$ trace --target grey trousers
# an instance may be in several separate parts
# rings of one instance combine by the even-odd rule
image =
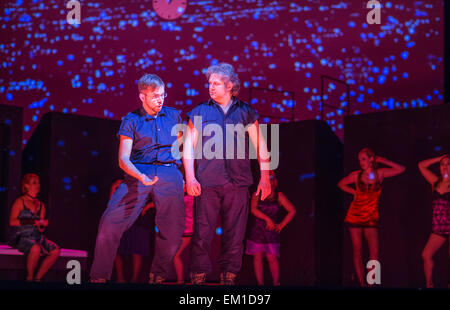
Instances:
[[[160,178],[154,185],[148,186],[143,185],[140,181],[130,176],[126,176],[124,181],[113,194],[103,215],[100,222],[97,236],[93,262],[90,274],[91,279],[105,279],[110,280],[114,261],[122,234],[133,225],[139,216],[143,208],[150,199],[155,203],[156,211],[155,223],[158,231],[155,235],[155,253],[150,272],[167,279],[167,273],[173,262],[174,257],[180,246],[185,226],[186,209],[184,204],[183,181],[181,173],[175,165],[169,166],[135,165],[137,169],[151,178],[156,175]]]

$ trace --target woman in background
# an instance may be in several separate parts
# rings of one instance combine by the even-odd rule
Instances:
[[[424,270],[426,281],[426,288],[434,288],[432,277],[434,264],[433,257],[438,250],[442,247],[446,240],[450,240],[450,155],[444,155],[436,158],[429,159],[419,162],[418,166],[420,171],[425,178],[432,186],[432,231],[422,253],[422,257],[424,262]],[[439,162],[440,164],[440,176],[436,175],[428,169],[429,166]],[[450,256],[450,245],[449,247],[449,258]]]
[[[53,242],[47,239],[44,234],[44,230],[49,224],[48,219],[45,219],[45,207],[43,203],[38,200],[37,196],[40,191],[40,182],[39,178],[36,174],[28,173],[22,178],[22,191],[23,195],[16,200],[12,207],[10,217],[10,232],[8,244],[26,255],[27,259],[27,275],[26,280],[40,282],[42,278],[56,261],[60,253],[60,248]],[[41,254],[46,255],[36,275],[34,273],[38,263]]]
[[[277,190],[278,183],[274,172],[270,171],[271,194],[265,200],[261,201],[259,195],[252,195],[251,206],[251,212],[253,216],[249,226],[249,236],[247,240],[246,250],[246,254],[254,256],[254,270],[258,285],[264,285],[263,257],[265,256],[268,262],[274,286],[279,286],[279,264],[278,259],[280,256],[280,249],[279,234],[284,228],[293,218],[296,212],[295,208],[283,193]],[[281,206],[288,212],[284,219],[278,223],[277,215]]]
[[[364,236],[368,244],[370,259],[378,261],[378,253],[379,245],[378,238],[379,216],[378,203],[381,192],[381,184],[384,179],[398,175],[404,172],[405,168],[401,165],[397,164],[386,159],[375,155],[370,149],[366,148],[360,151],[358,156],[361,169],[351,173],[340,181],[338,185],[342,190],[355,196],[346,215],[345,222],[349,229],[353,247],[353,262],[360,287],[366,287],[366,282],[364,278],[364,268],[362,258],[362,244]],[[378,164],[383,164],[391,167],[389,168],[378,168]],[[355,184],[356,189],[350,186],[350,184]]]

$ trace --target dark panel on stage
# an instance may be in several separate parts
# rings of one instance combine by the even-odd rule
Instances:
[[[117,179],[123,177],[123,172],[118,165],[118,157],[119,139],[115,136],[122,122],[104,119],[52,112],[45,115],[24,150],[23,159],[23,167],[24,173],[33,172],[39,175],[41,179],[41,192],[40,197],[47,206],[50,223],[47,234],[48,238],[66,248],[86,250],[89,254],[89,266],[92,262],[97,231],[100,218],[107,205],[111,185]],[[208,277],[208,281],[219,281],[219,268],[216,262],[220,249],[220,236],[215,235],[212,246],[213,273]],[[141,281],[148,281],[148,274],[153,253],[143,260]],[[189,246],[182,255],[185,267],[185,275],[187,281],[189,272]],[[131,258],[124,258],[125,266],[125,275],[130,274]],[[173,269],[169,273],[168,280],[173,281],[177,278]]]
[[[445,104],[428,108],[375,113],[345,117],[345,174],[359,169],[358,152],[365,147],[371,148],[376,154],[406,166],[406,171],[400,175],[383,181],[383,189],[379,203],[380,211],[380,225],[379,232],[381,272],[382,285],[389,287],[424,287],[425,283],[421,253],[431,232],[431,187],[422,176],[417,166],[419,161],[444,154],[450,152],[450,105]],[[447,287],[449,271],[448,260],[448,248],[445,244],[436,255],[434,273],[436,287]],[[352,254],[351,241],[347,230],[344,232],[344,285],[353,285],[356,278],[353,274]],[[351,201],[350,195],[346,195],[344,211],[346,211]],[[439,163],[431,167],[435,172],[439,173]],[[364,260],[365,264],[368,258],[366,254]],[[346,214],[341,214],[342,219]]]
[[[0,221],[0,225],[2,225],[2,228],[1,240],[4,240],[3,228],[7,225],[7,213],[9,209],[8,205],[7,194],[7,188],[9,171],[8,167],[9,161],[9,127],[4,124],[0,124],[0,204],[1,208]]]
[[[313,120],[299,122],[280,124],[280,160],[279,167],[276,171],[280,189],[295,206],[297,212],[292,222],[287,225],[280,235],[280,285],[290,285],[311,286],[315,285],[330,286],[337,286],[341,284],[341,238],[342,224],[340,217],[342,210],[342,194],[337,187],[337,183],[342,176],[343,161],[342,154],[342,144],[338,138],[324,122]],[[240,276],[240,283],[255,284],[252,257],[244,255],[244,266]],[[265,283],[271,285],[272,281],[266,265]],[[286,213],[282,212],[279,216],[283,217]]]
[[[7,230],[9,223],[9,213],[12,205],[15,199],[20,196],[21,192],[20,184],[21,178],[21,156],[22,134],[22,117],[23,109],[14,106],[0,105],[0,227],[0,241],[6,241]]]
[[[45,115],[38,126],[23,152],[23,173],[33,172],[39,175],[41,179],[41,193],[40,197],[47,206],[47,212],[50,223],[47,233],[48,238],[65,248],[85,250],[89,252],[89,259],[92,259],[94,245],[100,217],[105,209],[109,196],[110,188],[115,179],[122,178],[123,173],[118,166],[118,154],[119,140],[116,135],[120,125],[120,121],[95,118],[53,112]]]
[[[444,70],[445,74],[444,81],[444,102],[450,103],[450,31],[447,30],[450,29],[450,1],[444,1],[444,20],[445,18],[444,25],[445,33],[444,56]]]

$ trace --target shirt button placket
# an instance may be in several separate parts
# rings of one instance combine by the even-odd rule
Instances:
[[[156,144],[159,144],[159,140],[158,131],[160,131],[160,129],[159,129],[157,124],[158,120],[158,118],[155,118],[155,136]],[[159,148],[158,147],[156,154],[156,161],[158,161]]]

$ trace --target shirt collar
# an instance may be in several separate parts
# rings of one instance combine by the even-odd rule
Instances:
[[[232,103],[230,105],[230,109],[234,104],[238,104],[240,101],[236,98],[238,97],[232,96]],[[216,101],[211,98],[210,98],[208,102],[209,105],[213,105],[215,104],[220,105],[220,104],[216,102]]]
[[[161,111],[155,116],[149,115],[142,106],[139,111],[140,111],[140,116],[145,116],[146,118],[155,119],[158,117],[162,116],[166,116],[166,111],[164,105],[161,109]]]

